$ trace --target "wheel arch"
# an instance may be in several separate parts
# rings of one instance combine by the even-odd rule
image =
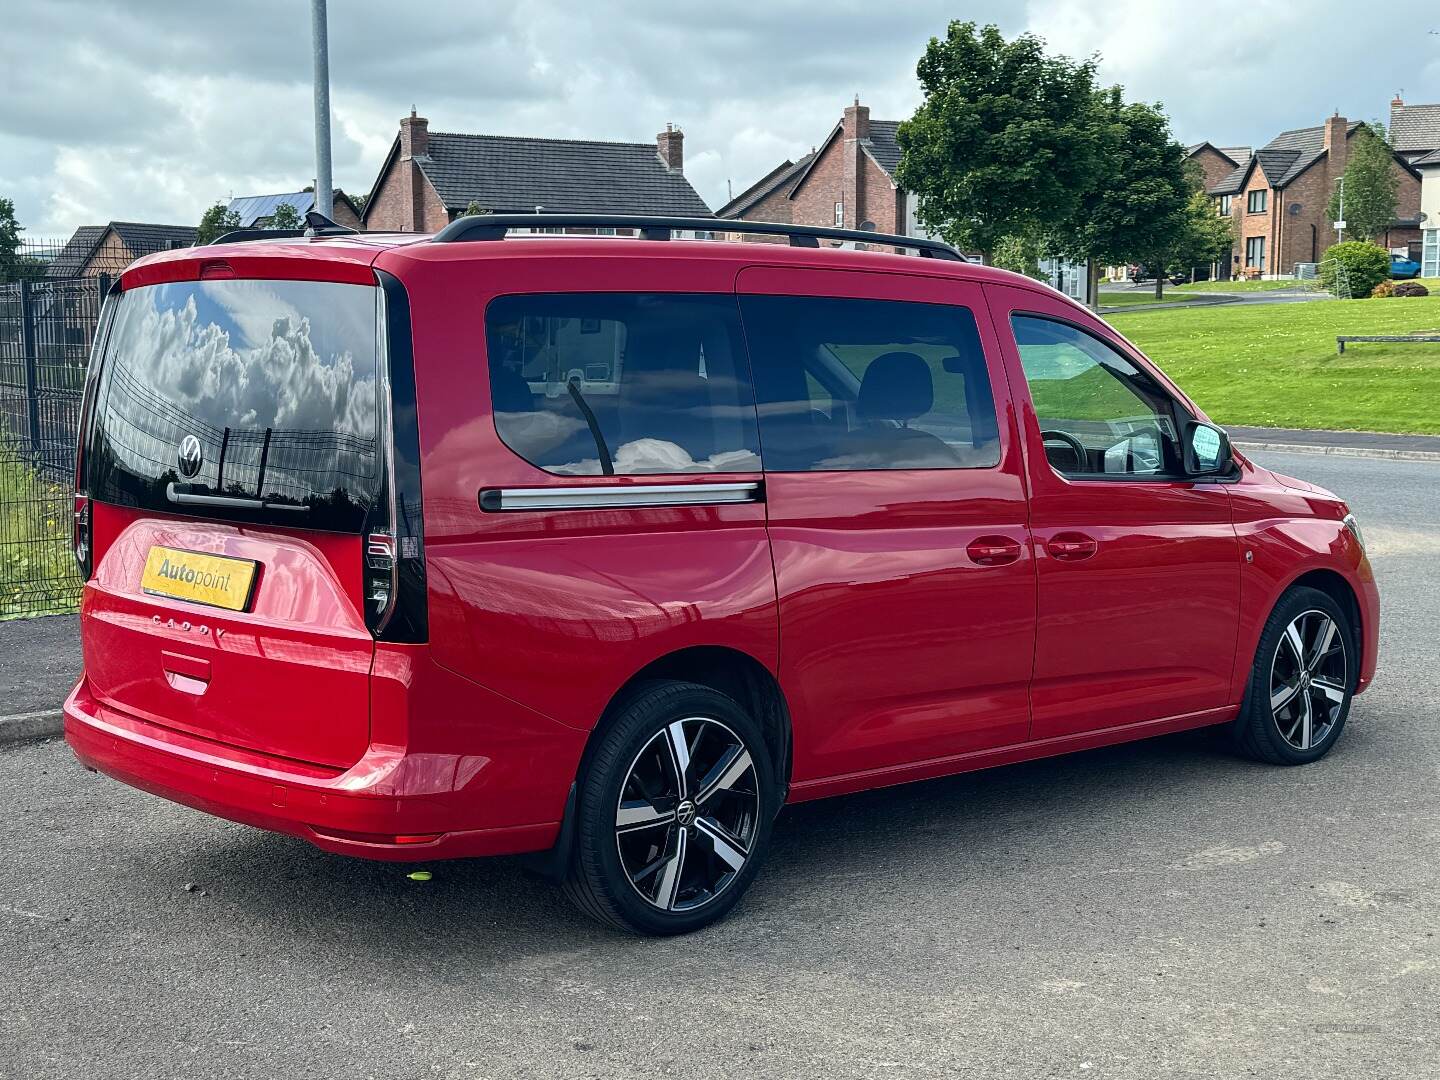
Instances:
[[[1313,588],[1329,596],[1341,607],[1351,622],[1353,644],[1356,650],[1356,671],[1362,671],[1364,666],[1365,634],[1364,615],[1357,592],[1345,575],[1335,569],[1320,567],[1306,570],[1287,582],[1276,594],[1269,610],[1273,612],[1275,608],[1288,593],[1298,587]]]

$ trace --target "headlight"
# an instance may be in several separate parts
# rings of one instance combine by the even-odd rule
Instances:
[[[1347,514],[1343,519],[1343,524],[1351,533],[1361,548],[1363,553],[1366,551],[1366,547],[1364,537],[1361,529],[1353,514]]]

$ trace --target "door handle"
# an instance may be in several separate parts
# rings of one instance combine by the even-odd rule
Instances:
[[[1022,552],[1021,542],[1009,537],[998,535],[986,535],[974,539],[967,545],[966,552],[972,562],[982,566],[998,566],[1016,562],[1020,559]]]
[[[1046,550],[1052,558],[1062,561],[1078,561],[1090,558],[1097,553],[1098,545],[1095,539],[1082,533],[1074,532],[1064,532],[1053,535],[1046,543]]]

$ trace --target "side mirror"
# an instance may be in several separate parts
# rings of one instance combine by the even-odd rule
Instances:
[[[1223,430],[1207,423],[1192,421],[1185,426],[1183,445],[1185,470],[1188,475],[1201,476],[1222,474],[1229,471],[1233,462],[1228,436]]]

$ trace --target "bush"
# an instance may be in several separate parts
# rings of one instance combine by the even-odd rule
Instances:
[[[1320,269],[1322,285],[1329,291],[1337,293],[1337,266],[1345,269],[1351,296],[1355,298],[1365,298],[1371,296],[1376,286],[1389,279],[1390,253],[1384,248],[1366,241],[1347,241],[1330,247],[1324,254]]]
[[[1394,283],[1390,294],[1396,297],[1420,297],[1429,295],[1429,290],[1425,285],[1417,281],[1410,280]]]
[[[1370,294],[1371,298],[1383,298],[1392,296],[1395,291],[1395,284],[1392,280],[1387,280],[1382,282],[1374,288]]]

